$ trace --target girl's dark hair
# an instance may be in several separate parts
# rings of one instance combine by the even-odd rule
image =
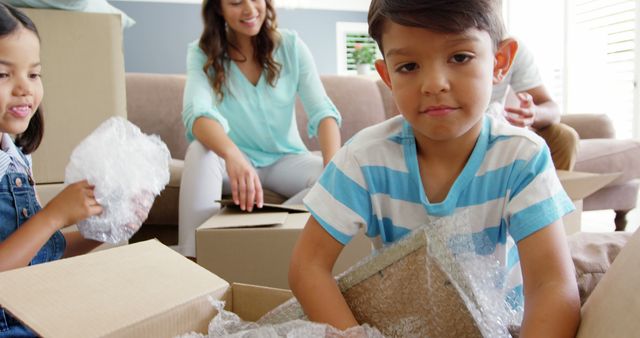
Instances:
[[[21,28],[25,28],[33,32],[39,38],[37,29],[33,21],[22,12],[11,6],[0,2],[0,38],[4,37],[11,34]],[[29,154],[36,150],[40,144],[42,140],[44,132],[44,121],[42,107],[38,108],[30,120],[27,128],[23,133],[16,135],[15,144],[22,149],[23,154]]]
[[[445,33],[461,33],[471,28],[488,32],[496,49],[504,37],[505,31],[501,14],[501,0],[407,0],[403,1],[383,0],[372,0],[368,14],[369,34],[378,44],[381,50],[384,51],[382,44],[382,35],[386,19],[403,26],[417,27]]]
[[[205,0],[202,11],[202,15],[204,23],[204,29],[199,42],[199,46],[204,52],[207,57],[203,70],[209,79],[210,84],[219,100],[223,99],[222,87],[226,79],[224,64],[230,62],[229,49],[233,48],[239,51],[238,47],[232,44],[227,38],[226,23],[223,16],[220,0]],[[266,6],[266,18],[258,34],[252,40],[254,51],[254,58],[267,69],[267,82],[274,87],[282,66],[273,59],[273,52],[281,39],[277,29],[276,13],[270,0],[265,0]]]

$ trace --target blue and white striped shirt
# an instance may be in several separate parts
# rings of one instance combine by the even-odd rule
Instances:
[[[337,240],[345,244],[363,227],[368,237],[379,237],[385,245],[393,243],[414,229],[431,223],[434,218],[449,217],[465,213],[470,221],[467,228],[474,243],[475,255],[492,255],[506,273],[506,287],[517,292],[516,302],[522,303],[522,280],[516,243],[531,234],[555,221],[575,208],[564,191],[557,176],[545,141],[528,130],[502,123],[489,116],[484,116],[483,127],[469,159],[444,200],[438,203],[430,203],[425,195],[418,165],[415,138],[411,127],[401,115],[360,132],[336,154],[317,183],[305,198],[304,203],[318,222]]]
[[[31,156],[22,154],[20,150],[18,149],[10,135],[6,133],[2,133],[0,144],[0,168],[0,178],[8,172],[17,172],[25,174],[28,176],[32,176],[31,163]]]

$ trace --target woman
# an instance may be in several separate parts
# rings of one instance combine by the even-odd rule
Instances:
[[[271,0],[208,0],[203,7],[204,31],[199,41],[189,45],[187,60],[187,77],[183,105],[183,120],[191,143],[187,151],[181,186],[179,216],[179,250],[186,256],[195,257],[195,228],[219,210],[218,200],[223,193],[231,193],[234,202],[243,210],[252,211],[254,204],[260,208],[263,203],[263,187],[288,197],[288,203],[298,203],[340,146],[339,124],[341,116],[324,91],[308,48],[293,32],[277,29],[276,16]],[[310,154],[299,136],[294,112],[295,94],[299,95],[309,117],[308,134],[319,137],[323,158]]]

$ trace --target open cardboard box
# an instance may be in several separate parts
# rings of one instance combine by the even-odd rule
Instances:
[[[190,332],[206,333],[208,324],[216,313],[208,298],[227,299],[227,308],[237,313],[245,320],[255,320],[268,311],[291,297],[290,291],[246,285],[232,285],[155,240],[151,240],[85,255],[0,273],[0,306],[20,320],[39,335],[45,337],[171,337]]]
[[[254,209],[251,213],[243,211],[228,201],[222,201],[223,207],[220,212],[207,220],[196,230],[196,257],[199,264],[227,281],[288,289],[288,272],[290,259],[293,248],[310,215],[303,206],[289,206],[266,204],[260,209]],[[371,253],[372,248],[371,241],[361,232],[344,248],[334,267],[333,274],[337,275]]]
[[[287,206],[267,204],[261,209],[255,209],[250,213],[242,211],[229,201],[222,201],[224,206],[221,212],[205,221],[196,231],[196,255],[198,263],[202,266],[228,281],[288,289],[288,268],[292,250],[299,235],[310,215],[303,206]],[[565,190],[576,206],[576,210],[562,218],[567,235],[581,230],[582,200],[586,197],[614,180],[619,174],[599,174],[579,172],[558,171],[558,176]],[[344,249],[334,267],[334,275],[341,273],[371,252],[371,241],[361,232]]]
[[[583,199],[610,183],[620,175],[620,173],[601,174],[571,171],[558,170],[557,174],[564,189],[575,205],[576,210],[564,216],[563,221],[567,235],[572,234],[581,230],[581,216]]]
[[[155,240],[151,240],[76,257],[0,273],[0,305],[42,337],[81,337],[170,337],[189,332],[206,333],[207,325],[216,313],[209,301],[209,297],[228,299],[227,308],[246,320],[253,321],[292,296],[288,291],[254,286],[228,283]],[[640,310],[640,297],[636,289],[640,282],[640,232],[636,232],[620,253],[583,307],[578,337],[635,337],[640,327],[637,314]]]

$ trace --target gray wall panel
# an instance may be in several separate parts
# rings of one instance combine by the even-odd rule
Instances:
[[[137,21],[137,25],[125,30],[124,39],[125,67],[127,72],[169,73],[185,73],[186,45],[199,37],[202,29],[199,4],[186,4],[142,2],[113,1],[112,3]],[[277,8],[279,27],[295,30],[309,47],[315,59],[318,70],[321,74],[336,74],[336,22],[366,22],[366,13],[362,12],[317,10],[291,9]]]

